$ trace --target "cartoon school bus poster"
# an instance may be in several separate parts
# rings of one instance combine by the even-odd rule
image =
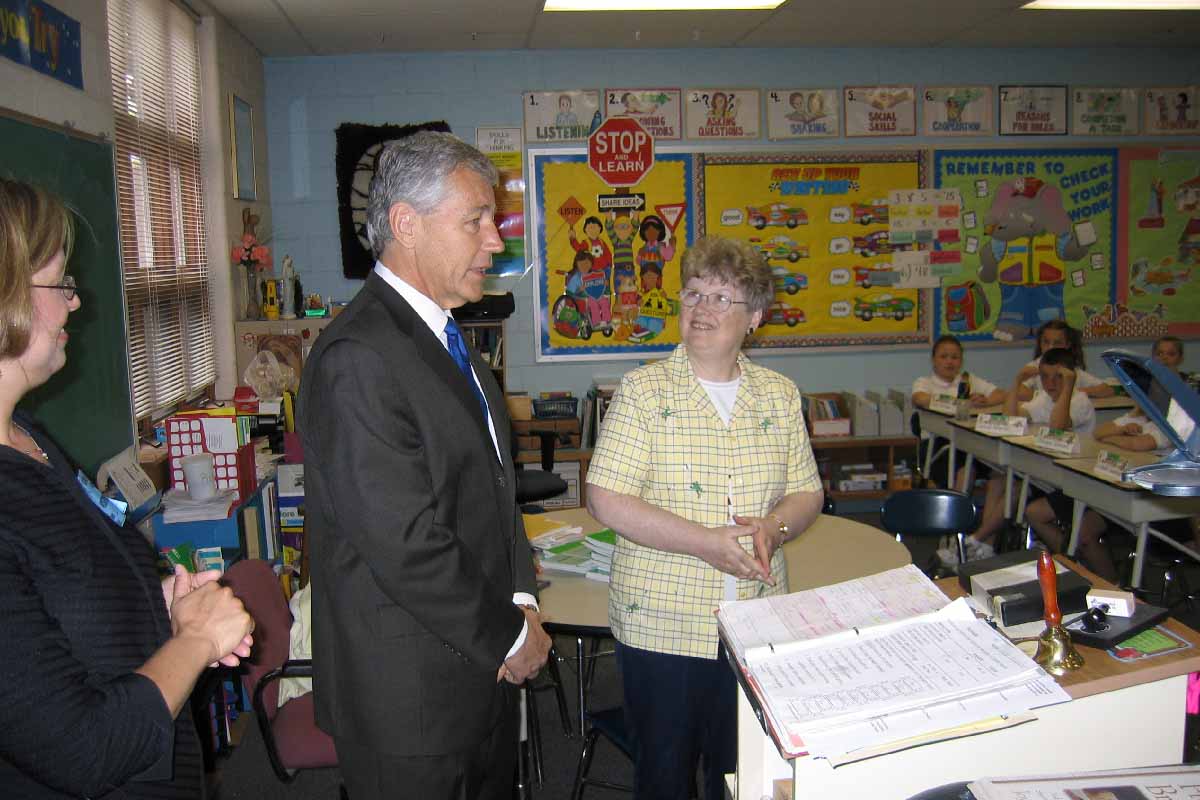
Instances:
[[[693,185],[693,155],[656,153],[655,164],[639,183],[627,189],[612,189],[588,167],[586,152],[532,150],[529,158],[533,184],[533,243],[538,273],[538,312],[536,316],[537,361],[638,357],[671,351],[679,342],[680,258],[693,237],[692,199],[687,188]]]
[[[938,150],[934,156],[934,187],[958,189],[962,199],[962,233],[959,241],[946,246],[960,251],[961,260],[956,270],[944,275],[935,297],[937,332],[974,340],[1022,341],[1032,338],[1039,326],[1050,319],[1066,319],[1072,326],[1085,331],[1088,315],[1114,301],[1117,181],[1117,151],[1113,149],[1000,149],[992,150]]]
[[[1088,321],[1090,326],[1114,336],[1152,338],[1167,334],[1193,336],[1200,332],[1200,316],[1195,311],[1200,305],[1200,148],[1122,148],[1121,153],[1121,185],[1120,228],[1123,234],[1119,243],[1116,304],[1098,308]]]
[[[918,246],[893,240],[889,222],[888,192],[920,187],[922,157],[919,152],[704,154],[702,168],[704,208],[702,233],[744,240],[759,250],[767,260],[775,279],[775,297],[753,339],[752,347],[789,348],[836,345],[927,341],[929,330],[920,289],[902,288],[891,259],[893,252]]]

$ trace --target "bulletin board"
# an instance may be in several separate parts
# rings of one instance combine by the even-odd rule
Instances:
[[[933,166],[933,186],[959,190],[962,200],[962,228],[960,241],[947,247],[961,251],[961,261],[956,270],[944,275],[934,297],[936,333],[953,334],[964,340],[1022,341],[1031,339],[1037,327],[1049,319],[1065,318],[1071,325],[1095,336],[1116,334],[1098,332],[1088,321],[1112,308],[1117,296],[1118,150],[1102,148],[1020,149],[935,150]]]
[[[695,156],[685,153],[656,153],[654,166],[637,185],[627,190],[612,189],[588,167],[585,150],[530,150],[529,174],[533,176],[532,235],[538,273],[537,360],[548,361],[635,357],[668,352],[678,344],[678,299],[680,287],[680,257],[694,237],[696,199],[690,187],[695,185]]]
[[[699,186],[704,210],[699,232],[748,241],[765,255],[775,277],[776,297],[749,346],[757,348],[784,348],[928,342],[930,329],[925,297],[927,292],[888,285],[892,254],[901,248],[889,242],[888,192],[922,187],[924,157],[921,151],[702,154]]]
[[[926,158],[922,151],[816,153],[739,153],[657,152],[654,168],[632,189],[615,191],[589,169],[584,150],[530,150],[532,248],[538,271],[537,360],[545,361],[640,357],[667,352],[677,346],[681,256],[691,241],[706,232],[747,241],[765,254],[775,276],[776,298],[748,346],[769,349],[928,342],[931,330],[927,291],[890,285],[891,255],[901,247],[889,244],[888,192],[922,186]],[[650,216],[659,221],[663,236],[647,226]]]
[[[1200,335],[1200,214],[1200,148],[1126,148],[1120,151],[1120,236],[1116,302],[1089,318],[1086,333],[1093,336],[1113,335],[1152,338],[1168,333],[1179,336]]]

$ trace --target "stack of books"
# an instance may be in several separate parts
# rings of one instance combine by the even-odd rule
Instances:
[[[615,549],[616,535],[610,528],[586,535],[579,539],[555,545],[541,551],[540,556],[540,565],[543,570],[579,574],[591,579],[607,583],[610,579],[612,554]]]

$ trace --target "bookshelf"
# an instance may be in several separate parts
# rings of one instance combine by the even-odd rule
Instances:
[[[897,458],[904,458],[910,464],[915,463],[918,439],[912,436],[830,436],[832,437],[810,437],[811,444],[826,491],[835,500],[864,499],[882,499],[894,491],[904,488],[910,488],[911,484],[903,485],[896,475]],[[845,491],[837,489],[839,467],[850,464],[861,464],[872,463],[878,472],[886,475],[882,489]]]
[[[459,326],[468,344],[477,351],[488,365],[502,391],[507,390],[505,371],[507,342],[504,333],[504,321],[500,319],[492,320],[466,321],[458,320]]]

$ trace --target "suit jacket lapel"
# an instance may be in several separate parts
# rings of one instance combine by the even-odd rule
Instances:
[[[472,416],[483,435],[490,443],[491,437],[474,391],[468,382],[468,378],[459,369],[445,347],[407,302],[379,276],[373,272],[368,277],[363,290],[372,292],[388,310],[401,330],[410,337],[422,359],[447,386],[455,396],[466,412]],[[472,363],[477,372],[484,368],[477,354],[471,351]],[[494,407],[492,398],[488,397],[488,404]]]

